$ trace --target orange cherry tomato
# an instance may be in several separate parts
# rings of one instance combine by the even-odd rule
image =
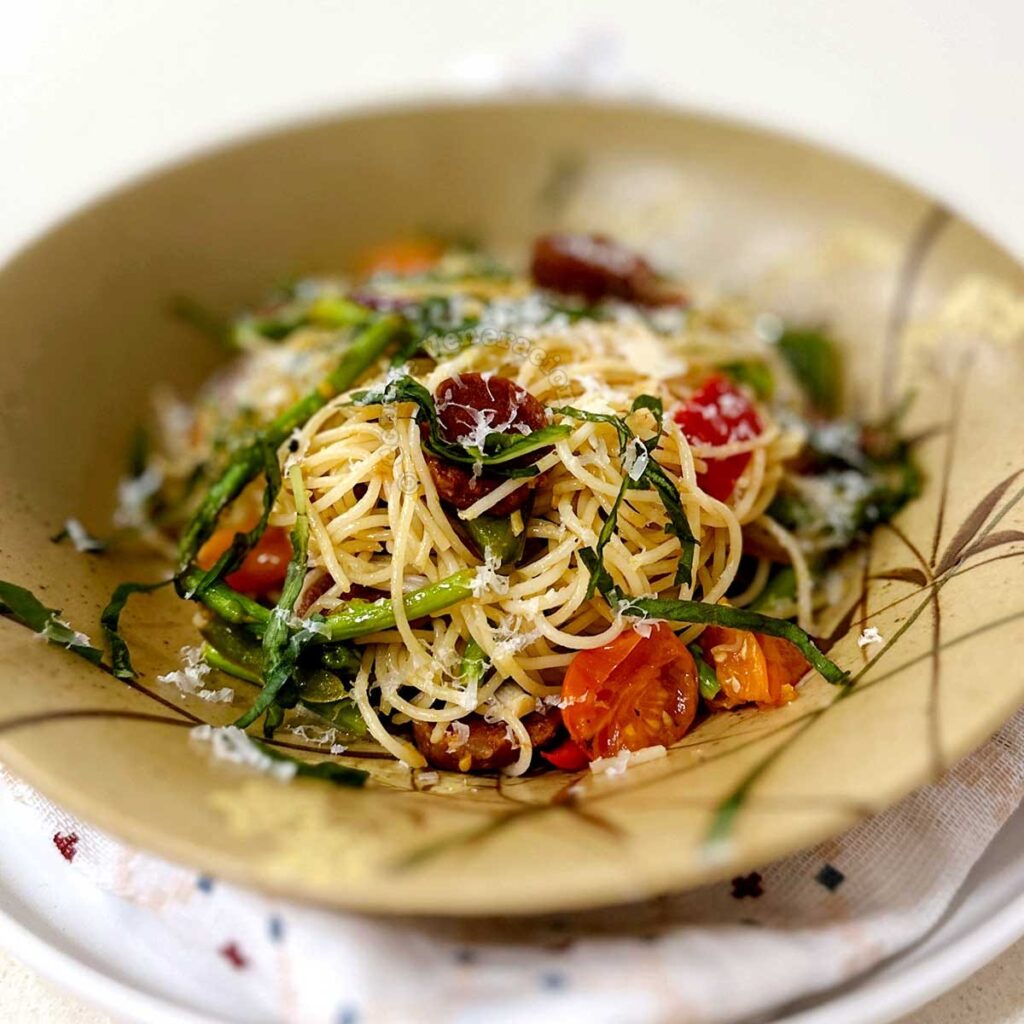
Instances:
[[[255,596],[262,596],[279,587],[283,583],[292,553],[292,548],[288,532],[281,527],[269,526],[254,548],[248,553],[239,569],[224,578],[228,585],[243,593]],[[204,544],[197,555],[197,564],[204,569],[210,569],[222,554],[229,548],[237,530],[233,528],[223,528],[216,531]]]
[[[578,771],[587,767],[590,760],[585,751],[571,739],[567,739],[553,749],[540,752],[542,757],[555,767],[565,771]]]
[[[444,247],[435,240],[410,238],[397,240],[374,246],[364,251],[357,262],[358,272],[364,276],[385,272],[406,276],[424,272],[433,267],[440,259],[444,252]]]
[[[706,658],[715,670],[722,688],[714,702],[728,708],[748,703],[771,705],[784,704],[794,696],[793,685],[809,667],[799,652],[785,640],[761,634],[724,627],[710,626],[701,634],[700,643]]]
[[[717,674],[721,689],[715,700],[723,706],[730,707],[752,702],[772,704],[777,702],[777,695],[772,695],[764,653],[754,633],[727,627],[710,626],[700,635],[700,644],[707,660]]]
[[[768,674],[770,690],[780,693],[783,702],[791,698],[792,689],[810,668],[809,663],[795,646],[785,639],[756,633],[758,642],[764,652]]]
[[[672,745],[690,729],[698,707],[698,683],[696,667],[690,652],[665,623],[656,623],[646,638],[634,630],[626,631],[605,647],[578,652],[571,662],[562,685],[564,723],[571,738],[589,759],[612,756],[622,750],[639,750],[652,745]]]

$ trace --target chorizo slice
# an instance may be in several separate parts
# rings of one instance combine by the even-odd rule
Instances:
[[[489,432],[529,434],[547,425],[547,414],[541,402],[514,382],[504,377],[465,373],[445,380],[436,388],[434,398],[442,437],[449,442],[480,447]],[[468,508],[504,482],[505,478],[484,472],[474,475],[471,469],[426,452],[425,458],[441,500],[460,510]],[[520,486],[491,509],[489,514],[505,517],[523,506],[543,478],[538,476],[524,479]],[[522,463],[534,462],[540,455],[539,451],[523,457]]]
[[[498,770],[512,764],[518,756],[518,749],[513,744],[505,722],[488,723],[481,715],[473,714],[448,727],[438,743],[430,742],[436,723],[416,721],[412,724],[415,745],[432,766],[443,770],[465,772]],[[561,716],[557,708],[528,714],[523,720],[535,749],[539,749],[551,743],[559,735]]]
[[[684,294],[661,278],[641,255],[603,234],[549,234],[539,237],[534,244],[531,267],[532,279],[542,287],[563,293],[579,295],[591,303],[606,298],[615,298],[648,306],[687,305]]]

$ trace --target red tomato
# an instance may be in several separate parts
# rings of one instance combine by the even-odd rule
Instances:
[[[430,269],[439,261],[444,251],[443,246],[435,240],[410,238],[412,239],[401,239],[371,247],[363,252],[356,264],[361,275],[370,276],[376,273],[387,272],[402,276],[406,276],[421,273]]]
[[[238,570],[224,578],[235,590],[254,596],[263,596],[283,583],[292,553],[292,548],[288,533],[284,528],[269,526],[255,546],[247,555]],[[233,528],[223,528],[216,531],[201,548],[197,557],[197,564],[204,569],[209,569],[230,546],[237,530]]]
[[[563,720],[571,738],[589,759],[612,756],[624,749],[635,750],[658,744],[668,746],[680,739],[690,728],[698,707],[697,671],[691,654],[665,623],[654,624],[646,638],[634,630],[626,631],[605,647],[580,652],[574,656],[562,684]]]
[[[714,702],[729,708],[748,703],[771,705],[784,704],[794,696],[792,687],[807,670],[808,665],[798,650],[785,640],[761,634],[724,627],[710,626],[701,634],[700,643],[709,663],[715,670],[722,689]]]
[[[553,749],[540,752],[542,757],[555,767],[565,771],[578,771],[587,767],[590,760],[584,750],[572,740],[566,740]]]
[[[674,418],[689,441],[696,444],[717,445],[754,438],[760,434],[762,425],[752,403],[745,393],[725,377],[713,375],[674,413]],[[696,477],[700,488],[721,502],[728,499],[751,457],[749,453],[741,453],[730,457],[707,460],[707,470]]]

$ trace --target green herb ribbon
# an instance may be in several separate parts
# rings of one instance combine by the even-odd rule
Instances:
[[[624,459],[632,444],[638,460],[643,459],[641,470],[634,480],[629,471],[624,472],[622,483],[600,532],[595,548],[581,550],[580,557],[591,575],[587,596],[591,598],[596,591],[605,592],[613,582],[603,562],[604,549],[614,532],[621,503],[627,490],[654,490],[658,495],[669,521],[666,532],[680,539],[681,553],[675,576],[676,585],[691,585],[693,560],[696,541],[683,508],[678,489],[653,456],[662,436],[664,412],[661,400],[655,396],[639,395],[631,405],[630,415],[641,410],[649,411],[657,424],[655,434],[646,440],[640,439],[622,417],[566,407],[554,409],[556,414],[583,421],[608,424],[613,427],[618,435],[620,459]],[[642,454],[636,446],[643,448]]]
[[[405,374],[389,380],[382,388],[355,393],[352,397],[353,404],[364,406],[410,403],[417,407],[416,420],[428,426],[428,434],[423,443],[427,450],[448,461],[468,466],[482,466],[495,475],[513,478],[537,476],[538,471],[535,465],[514,466],[509,463],[549,446],[572,432],[567,426],[547,426],[528,434],[491,432],[486,435],[482,448],[448,442],[443,437],[433,397],[423,385]]]

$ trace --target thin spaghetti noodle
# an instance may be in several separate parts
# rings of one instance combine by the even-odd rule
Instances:
[[[327,621],[357,600],[390,599],[391,622],[350,639],[359,663],[348,690],[372,739],[410,766],[427,764],[422,743],[465,745],[469,722],[504,730],[513,753],[503,770],[518,775],[531,767],[535,739],[529,721],[564,701],[563,680],[582,652],[613,651],[626,630],[650,635],[653,615],[638,623],[628,603],[755,607],[785,565],[796,577],[790,599],[801,628],[812,631],[814,592],[835,523],[810,523],[805,507],[794,512],[790,483],[815,421],[792,412],[800,402],[770,401],[738,373],[752,365],[792,398],[795,378],[774,344],[757,334],[754,317],[738,301],[688,313],[640,261],[630,273],[631,300],[605,272],[603,304],[563,309],[524,279],[453,274],[377,281],[376,301],[394,304],[422,335],[397,368],[391,352],[301,422],[277,449],[279,463],[297,468],[308,502],[307,576],[298,605],[305,620]],[[206,461],[247,415],[268,421],[290,406],[350,343],[355,330],[305,322],[267,342],[246,335],[248,350],[234,373],[213,382],[189,426],[194,463]],[[453,405],[473,429],[439,443],[420,395],[434,396],[430,415],[441,416],[446,407],[439,395],[470,380],[487,393],[496,379],[514,400],[498,424],[498,405]],[[469,570],[473,593],[426,620],[409,616],[404,597]],[[499,449],[555,425],[560,429],[503,478],[491,476]],[[519,557],[494,558],[474,530],[498,521]],[[270,529],[291,530],[296,522],[294,494],[285,486],[272,506]],[[253,483],[225,516],[225,526],[253,519],[261,494]],[[678,641],[693,645],[709,620],[675,623]],[[582,272],[572,280],[585,296],[596,280]],[[338,293],[327,289],[308,308],[322,310]],[[729,637],[722,657],[742,651],[744,641]],[[169,476],[193,468],[179,457]],[[478,671],[465,668],[473,650],[478,653]],[[528,409],[542,409],[541,422],[529,422]],[[820,490],[830,468],[811,481]],[[168,450],[187,448],[178,436]]]

